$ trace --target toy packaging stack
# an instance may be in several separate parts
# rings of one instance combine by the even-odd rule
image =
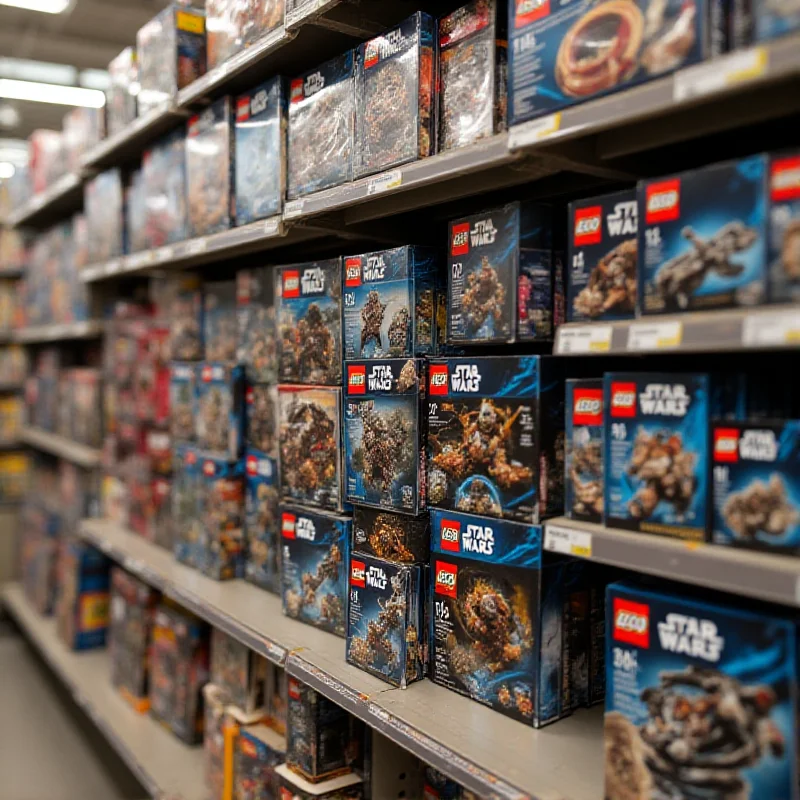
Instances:
[[[770,158],[769,173],[769,192],[770,208],[768,253],[769,275],[769,299],[774,302],[798,302],[800,298],[800,179],[800,151],[791,151],[776,154]]]
[[[225,364],[237,364],[238,327],[237,308],[237,287],[235,281],[206,282],[203,287],[204,305],[203,325],[204,331],[205,360],[209,362],[219,362]]]
[[[181,128],[165,136],[143,154],[142,169],[145,191],[145,207],[146,241],[148,247],[155,248],[185,240],[188,236],[188,216],[186,194],[185,135]]]
[[[246,378],[249,383],[276,384],[278,377],[278,364],[275,317],[274,286],[275,272],[269,268],[239,270],[236,274],[236,310],[238,321],[238,335],[237,362],[244,366]]]
[[[166,299],[164,304],[170,327],[169,347],[171,358],[177,361],[193,361],[202,360],[204,353],[204,306],[202,284],[199,278],[193,275],[184,275],[169,281],[165,288]]]
[[[357,505],[354,507],[352,549],[354,553],[368,555],[398,563],[428,563],[430,532],[430,518],[428,513],[415,517],[386,510]]]
[[[200,569],[210,577],[220,580],[244,577],[245,544],[244,539],[244,482],[242,462],[204,456],[200,467],[198,508],[201,562]]]
[[[84,201],[88,226],[89,260],[91,264],[98,264],[120,256],[125,252],[123,188],[121,174],[117,168],[99,174],[87,183],[84,192]]]
[[[234,796],[238,798],[279,798],[278,789],[278,779],[274,768],[285,762],[286,748],[286,741],[284,737],[271,728],[263,724],[241,726],[234,754]]]
[[[274,458],[277,454],[278,391],[276,386],[257,384],[248,386],[245,392],[246,404],[246,443],[248,447]]]
[[[315,783],[294,771],[286,764],[281,764],[274,769],[279,782],[280,796],[290,798],[294,800],[361,800],[364,796],[363,779],[356,773],[350,772]]]
[[[565,437],[566,442],[564,491],[565,501],[565,514],[571,518],[598,523],[602,522],[604,497],[603,440],[604,421],[603,408],[603,379],[580,379],[566,380]]]
[[[201,487],[200,482],[200,473],[202,462],[196,448],[188,444],[176,443],[174,451],[174,471],[171,501],[173,532],[173,547],[176,560],[189,566],[200,568],[202,564],[202,554],[200,550],[201,539],[199,509]]]
[[[245,577],[255,584],[275,593],[280,593],[280,546],[278,532],[279,521],[278,504],[278,466],[275,460],[257,451],[248,448],[245,453],[245,534],[247,545],[247,553],[245,567]]]
[[[800,30],[800,5],[793,0],[792,1],[779,4],[756,4],[752,6],[745,3],[739,5],[738,11],[749,17],[752,27],[750,32],[755,42],[766,42],[787,35]],[[750,44],[749,40],[742,44]]]
[[[234,461],[240,457],[244,442],[244,434],[245,412],[243,370],[238,366],[229,366],[219,363],[204,363],[198,367],[197,397],[196,440],[200,449],[223,459]]]
[[[228,701],[247,715],[264,709],[267,668],[266,660],[243,644],[215,627],[211,633],[211,666],[210,677],[211,683],[220,688],[225,694]]]
[[[283,23],[284,13],[284,0],[217,0],[206,0],[205,6],[207,51],[207,66],[209,70],[218,66],[231,57]]]
[[[106,125],[107,135],[111,137],[123,130],[135,120],[137,113],[136,93],[133,86],[138,83],[138,67],[135,47],[126,47],[123,51],[108,64],[109,86],[106,90]]]
[[[137,169],[130,173],[128,184],[125,190],[124,204],[125,210],[125,227],[128,239],[128,253],[135,253],[148,249],[147,226],[147,197],[143,170]]]
[[[208,797],[222,799],[225,795],[225,787],[229,766],[226,762],[226,751],[231,748],[235,739],[234,732],[234,723],[229,713],[228,699],[224,690],[210,681],[203,686],[203,765]]]
[[[281,735],[285,736],[286,731],[288,707],[288,679],[284,668],[268,661],[267,670],[266,696],[267,700],[266,705],[267,713],[264,719],[265,723]]]
[[[172,362],[170,366],[170,434],[174,442],[186,442],[194,439],[194,429],[197,405],[196,386],[197,369],[193,363]]]

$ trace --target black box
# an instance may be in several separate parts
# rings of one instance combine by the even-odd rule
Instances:
[[[237,289],[235,281],[205,283],[204,300],[204,325],[205,361],[233,364],[237,363],[238,326],[237,313]]]
[[[565,437],[566,441],[565,461],[564,514],[570,518],[598,523],[602,522],[604,494],[603,399],[603,378],[591,379],[571,379],[566,381]]]
[[[278,390],[276,386],[259,384],[248,385],[245,392],[246,408],[246,445],[273,458],[277,457]]]
[[[232,461],[240,457],[244,442],[245,415],[243,371],[241,367],[215,363],[207,363],[198,366],[196,436],[199,449],[224,459]]]
[[[427,563],[430,544],[430,514],[423,514],[417,517],[356,505],[353,511],[353,527],[352,552],[369,555],[399,563]]]
[[[237,361],[244,366],[247,380],[253,383],[277,384],[278,374],[278,366],[274,294],[275,270],[271,268],[241,269],[236,274],[236,310],[238,321],[238,334]]]

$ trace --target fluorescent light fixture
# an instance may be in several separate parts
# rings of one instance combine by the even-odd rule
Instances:
[[[22,59],[11,57],[2,57],[0,61],[0,77],[5,78],[57,84],[76,85],[79,71],[74,67],[69,65],[28,59]]]
[[[70,0],[0,0],[0,5],[51,14],[58,14],[64,12],[70,4]]]
[[[0,179],[8,179],[12,177],[15,173],[15,166],[10,162],[0,162]]]
[[[5,79],[0,78],[0,97],[27,101],[95,108],[102,108],[105,103],[105,94],[98,90],[43,83]]]
[[[109,88],[110,83],[110,79],[108,71],[99,69],[84,69],[79,73],[78,84],[83,87],[104,91]]]

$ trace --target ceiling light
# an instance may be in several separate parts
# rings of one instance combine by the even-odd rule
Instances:
[[[10,162],[0,162],[0,179],[8,179],[12,177],[15,173],[15,166]]]
[[[105,103],[105,94],[98,90],[34,82],[5,79],[0,79],[0,97],[28,101],[96,108],[101,108]]]
[[[10,129],[15,128],[20,124],[21,118],[19,111],[12,105],[3,102],[0,106],[0,128]]]
[[[0,0],[0,5],[51,14],[58,14],[64,12],[70,4],[70,0]]]

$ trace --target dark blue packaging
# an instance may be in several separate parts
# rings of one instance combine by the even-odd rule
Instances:
[[[430,248],[409,246],[344,258],[344,352],[346,360],[372,358],[403,358],[433,354],[435,347],[435,326],[434,322],[435,292],[439,288],[437,270],[437,251]]]
[[[235,796],[248,797],[266,797],[275,796],[274,792],[279,782],[274,768],[285,761],[286,749],[285,738],[265,724],[241,725],[235,748],[233,768]]]
[[[236,274],[236,310],[238,322],[238,331],[237,362],[244,365],[247,380],[253,383],[276,384],[278,379],[278,368],[274,295],[275,271],[271,268],[240,269]]]
[[[436,509],[432,511],[430,650],[430,676],[433,681],[474,699],[510,717],[537,727],[571,713],[569,674],[565,674],[569,607],[560,586],[565,562],[542,563],[543,528]]]
[[[142,158],[142,169],[145,197],[145,242],[147,247],[154,248],[183,241],[188,238],[188,220],[186,176],[185,131],[182,127],[158,139]]]
[[[800,151],[771,155],[770,162],[770,202],[768,258],[769,268],[769,295],[772,302],[800,302]]]
[[[781,3],[754,2],[752,10],[755,42],[759,42],[772,40],[800,30],[800,4],[795,0],[788,0]]]
[[[424,657],[425,591],[422,566],[409,564],[399,565],[379,558],[358,554],[350,557],[350,569],[346,640],[346,658],[348,662],[380,678],[388,683],[404,688],[410,683],[423,678],[426,666]]]
[[[430,361],[428,389],[428,503],[433,506],[530,523],[563,512],[564,440],[564,385],[559,360],[546,356],[510,356],[506,357],[454,358]]]
[[[194,568],[200,568],[202,562],[199,509],[200,493],[200,473],[201,463],[197,450],[193,445],[177,443],[173,457],[174,469],[171,491],[173,538],[173,550],[176,560]]]
[[[231,461],[239,458],[243,448],[245,429],[244,376],[242,367],[215,363],[198,364],[196,436],[198,448],[206,453]]]
[[[758,155],[744,159],[717,164],[665,178],[640,181],[637,190],[639,209],[638,255],[639,261],[639,307],[642,314],[758,305],[766,299],[767,277],[768,212],[766,192],[768,156]]]
[[[356,118],[355,123],[354,178],[361,177],[431,155],[434,144],[434,104],[436,73],[435,21],[430,15],[418,11],[392,29],[359,45],[355,53]]]
[[[709,9],[705,0],[668,0],[664,6],[656,6],[653,0],[636,0],[627,4],[614,1],[594,2],[587,0],[509,0],[509,123],[516,124],[598,96],[635,85],[704,59],[710,52]]]
[[[291,81],[288,115],[288,180],[287,195],[290,200],[352,180],[355,102],[354,79],[354,52],[348,51]]]
[[[260,451],[273,458],[277,458],[278,448],[277,438],[278,402],[278,386],[259,384],[248,384],[245,392],[246,414],[246,443],[247,447]]]
[[[172,362],[170,366],[170,434],[174,442],[184,442],[193,440],[195,433],[195,422],[197,411],[197,405],[196,364],[190,363]]]
[[[389,359],[384,361],[348,362],[344,406],[345,484],[347,500],[355,503],[386,508],[414,515],[421,513],[426,508],[425,487],[425,418],[424,413],[425,361],[412,359]]]
[[[571,379],[566,381],[565,434],[566,445],[565,458],[564,512],[569,518],[599,523],[603,517],[604,486],[603,451],[603,379]]]
[[[604,733],[605,737],[605,797],[742,797],[794,800],[798,797],[797,750],[797,707],[798,695],[797,630],[794,622],[764,613],[754,613],[727,602],[719,605],[617,582],[607,588],[607,694]]]
[[[281,213],[286,187],[286,114],[287,86],[284,77],[274,77],[237,98],[236,103],[235,136],[235,221],[238,226]]]
[[[668,535],[702,542],[707,527],[709,506],[709,376],[700,374],[641,373],[607,373],[604,377],[604,413],[605,483],[604,522],[607,526]]]
[[[430,516],[426,513],[417,517],[356,505],[353,510],[353,536],[351,549],[353,553],[373,556],[397,563],[428,563],[430,543]]]
[[[634,318],[637,294],[637,251],[638,207],[635,189],[623,191],[572,202],[569,207],[569,225],[567,292],[567,321],[613,320]]]
[[[220,580],[244,577],[245,548],[244,529],[244,469],[241,461],[230,462],[225,459],[203,456],[200,468],[200,485],[198,511],[200,522],[200,550],[203,554],[200,568],[207,576]]]
[[[204,325],[205,361],[232,364],[237,364],[238,325],[237,314],[237,290],[235,281],[208,282],[204,286]]]
[[[276,460],[254,449],[248,448],[245,453],[245,536],[247,544],[247,553],[245,565],[245,577],[254,584],[276,593],[280,592],[279,546],[278,539],[278,465]]]
[[[276,280],[276,299],[278,334],[279,374],[280,382],[338,386],[342,378],[342,264],[339,258],[278,268]]]
[[[202,282],[197,275],[182,275],[165,282],[166,297],[164,304],[169,321],[170,337],[169,342],[170,354],[173,359],[180,361],[193,361],[202,360],[204,356],[204,322],[203,318],[204,308]]]
[[[712,474],[713,510],[712,540],[716,543],[769,550],[795,555],[800,553],[800,421],[732,423],[726,421],[713,424],[713,470]]]
[[[283,611],[287,616],[344,637],[346,628],[345,617],[349,548],[352,520],[343,516],[306,510],[299,507],[282,505],[280,509],[281,517],[281,567]]]

